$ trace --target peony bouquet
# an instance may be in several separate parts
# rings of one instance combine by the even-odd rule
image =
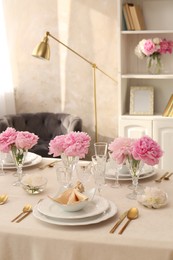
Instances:
[[[156,63],[161,70],[161,55],[164,54],[172,54],[173,48],[173,41],[169,41],[165,39],[155,38],[151,39],[144,39],[139,42],[135,49],[135,54],[136,54],[138,58],[142,59],[146,57],[149,57],[148,64],[148,69],[150,69],[152,65],[152,62],[155,61],[155,65]],[[158,72],[160,72],[159,70]]]
[[[14,148],[25,150],[31,149],[38,141],[39,137],[36,135],[27,131],[17,131],[13,128],[12,127],[8,127],[7,129],[0,134],[0,151],[7,153],[13,148],[16,147]]]
[[[65,135],[56,136],[55,138],[50,141],[49,146],[49,154],[53,154],[54,157],[60,156],[62,153],[66,155],[67,156],[77,156],[80,158],[84,158],[87,153],[88,153],[88,149],[90,145],[90,141],[91,139],[87,133],[81,132],[71,132]]]
[[[136,162],[142,161],[147,164],[153,166],[159,163],[159,160],[163,153],[158,143],[156,142],[151,138],[147,136],[144,136],[139,139],[134,139],[123,137],[116,138],[112,143],[110,143],[108,148],[112,153],[112,158],[119,164],[125,163],[128,160],[133,160],[134,164]]]

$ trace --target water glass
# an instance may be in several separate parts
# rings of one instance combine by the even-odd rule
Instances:
[[[115,174],[115,182],[110,186],[113,188],[120,188],[121,186],[119,182],[119,175],[120,171],[122,168],[122,164],[118,164],[112,157],[110,153],[109,154],[109,165],[111,169]]]
[[[56,169],[56,174],[58,183],[61,187],[68,188],[70,187],[71,183],[72,176],[71,171],[68,171],[68,168],[63,165],[58,165]]]
[[[94,147],[95,155],[102,155],[107,156],[107,154],[108,144],[105,142],[96,142],[95,144],[94,142]]]
[[[91,174],[91,165],[92,167],[91,163],[78,163],[76,166],[76,170],[77,176],[79,180],[80,181],[84,184],[85,184],[90,180]]]
[[[4,164],[6,159],[7,153],[1,152],[0,153],[0,157],[1,169],[0,176],[4,176],[5,174],[4,168]]]
[[[93,155],[92,158],[92,168],[95,182],[97,189],[99,193],[100,196],[101,194],[102,188],[105,184],[105,177],[106,161],[106,156],[104,155],[101,156],[97,155]]]

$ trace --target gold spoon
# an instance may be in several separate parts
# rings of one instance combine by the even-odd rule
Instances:
[[[30,204],[26,204],[23,208],[22,212],[16,217],[10,221],[13,222],[16,220],[25,213],[26,213],[31,211],[32,207]]]
[[[4,204],[8,199],[8,195],[4,194],[3,194],[1,195],[0,196],[0,205]]]
[[[128,211],[127,216],[128,220],[119,232],[118,234],[122,234],[125,229],[130,222],[132,220],[136,219],[138,217],[139,213],[137,208],[132,208]]]
[[[164,177],[164,180],[169,180],[169,179],[173,173],[173,172]]]

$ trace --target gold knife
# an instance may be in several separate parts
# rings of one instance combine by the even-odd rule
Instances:
[[[22,217],[15,222],[18,223],[20,222],[32,212],[32,210],[29,211]]]
[[[122,222],[126,217],[128,212],[129,211],[125,211],[119,218],[118,220],[113,227],[113,228],[108,232],[111,233],[113,234],[117,228]]]

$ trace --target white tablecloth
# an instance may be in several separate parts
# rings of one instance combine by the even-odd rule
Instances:
[[[56,260],[86,260],[116,260],[140,260],[173,260],[173,179],[159,183],[153,181],[159,174],[150,178],[139,181],[144,186],[157,186],[168,193],[169,201],[168,206],[158,209],[149,209],[142,206],[136,201],[127,199],[126,194],[130,192],[127,186],[130,182],[125,182],[121,181],[122,187],[119,189],[112,189],[109,184],[105,186],[102,193],[104,197],[114,202],[118,209],[118,213],[110,219],[98,224],[84,226],[72,227],[54,225],[42,222],[37,219],[31,214],[20,223],[12,223],[11,219],[15,217],[23,208],[24,204],[29,203],[34,207],[41,198],[46,198],[47,195],[56,192],[58,186],[56,178],[55,167],[41,170],[36,166],[23,169],[25,173],[40,173],[47,177],[48,181],[47,188],[42,194],[36,195],[29,195],[20,187],[15,187],[11,185],[14,180],[13,170],[8,171],[5,176],[0,176],[0,193],[6,193],[10,196],[7,203],[0,206],[0,260]],[[125,231],[122,235],[117,235],[122,225],[116,230],[114,234],[110,234],[109,231],[114,224],[120,214],[132,207],[138,207],[140,215],[138,219],[131,222]],[[51,159],[43,159],[43,163]]]

